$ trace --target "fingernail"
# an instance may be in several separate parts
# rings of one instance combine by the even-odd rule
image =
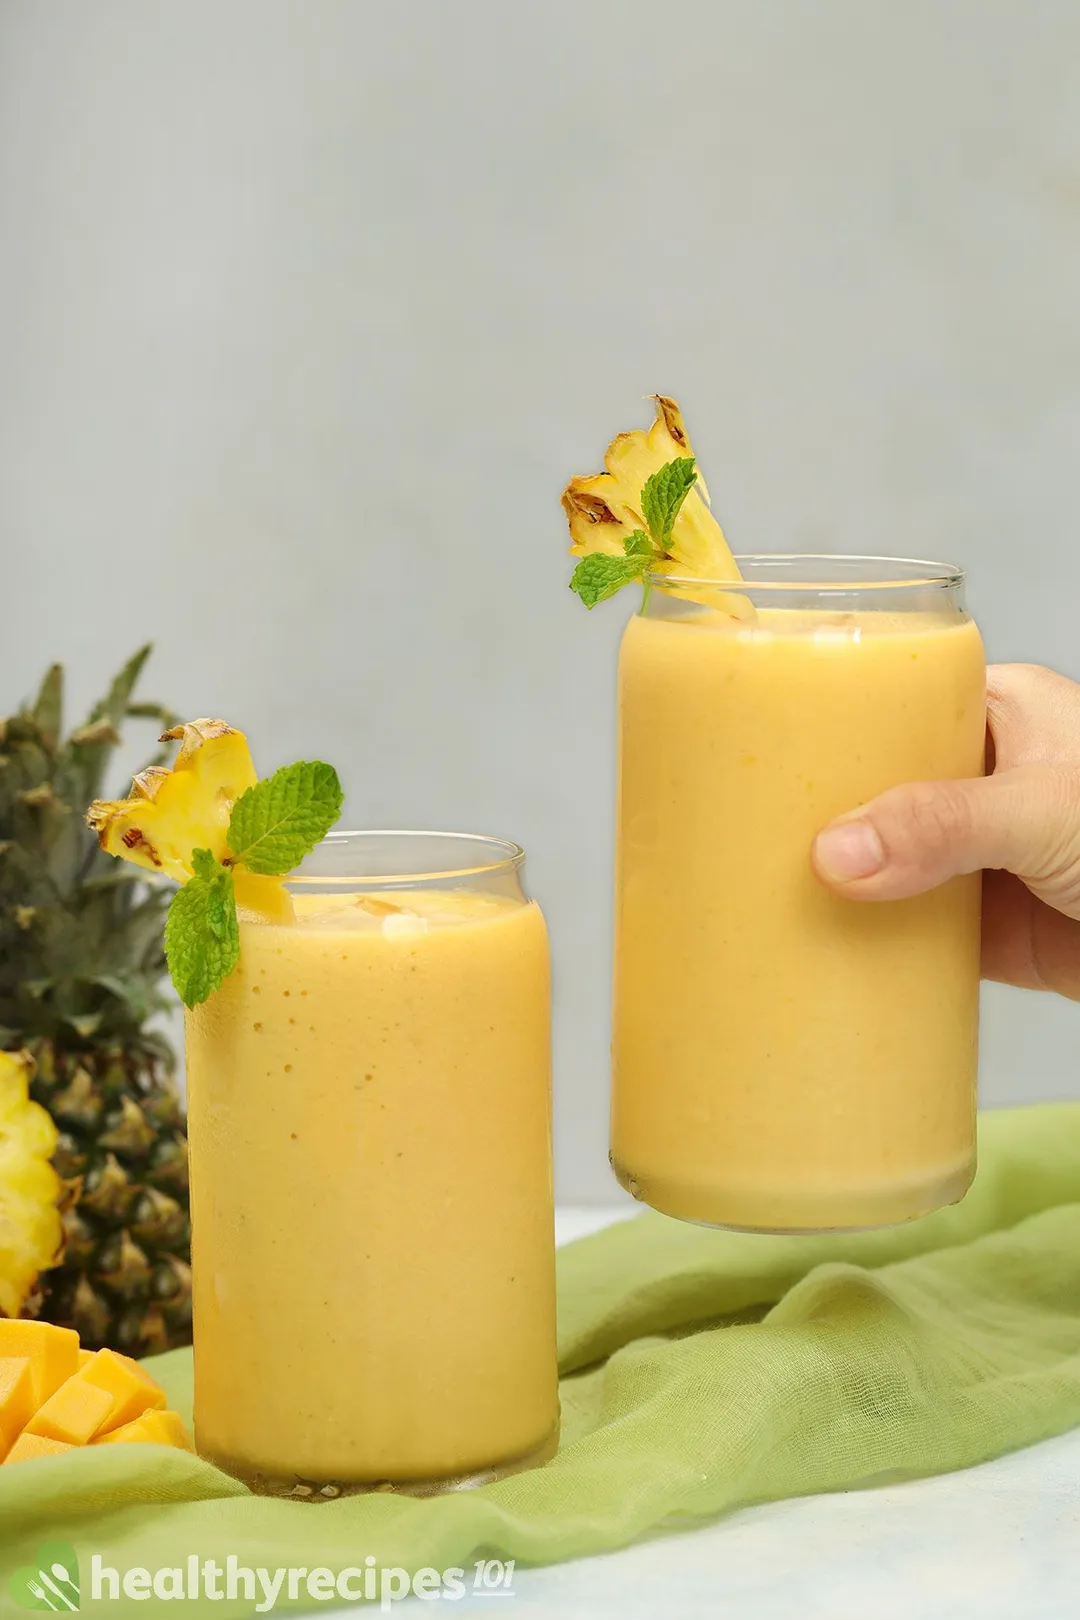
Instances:
[[[816,864],[823,875],[836,882],[845,882],[867,877],[879,871],[885,860],[883,845],[875,829],[868,821],[854,820],[831,826],[818,835],[814,849]]]

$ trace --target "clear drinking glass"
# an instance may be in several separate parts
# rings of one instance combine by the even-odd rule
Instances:
[[[832,818],[903,782],[981,775],[984,766],[985,670],[981,639],[964,606],[962,573],[951,565],[892,559],[796,555],[739,557],[742,584],[656,577],[646,610],[628,624],[620,656],[620,780],[617,843],[612,1162],[621,1184],[653,1207],[682,1219],[747,1229],[801,1231],[872,1226],[906,1220],[963,1196],[974,1172],[980,893],[979,875],[958,878],[919,898],[885,903],[855,903],[826,890],[810,869],[812,837]]]
[[[545,921],[523,889],[521,848],[496,839],[447,833],[351,832],[330,835],[289,879],[296,924],[280,925],[241,915],[241,964],[205,1004],[187,1016],[187,1055],[193,1225],[196,1436],[200,1452],[262,1492],[323,1497],[378,1486],[424,1491],[480,1482],[544,1460],[555,1450],[558,1429],[550,1113],[549,963]]]

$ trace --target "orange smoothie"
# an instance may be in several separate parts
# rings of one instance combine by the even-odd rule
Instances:
[[[621,651],[612,1162],[623,1185],[660,1211],[704,1223],[765,1230],[852,1228],[902,1221],[963,1196],[974,1170],[980,878],[964,876],[920,898],[878,905],[848,901],[824,889],[810,869],[811,841],[824,824],[899,782],[981,775],[984,749],[984,655],[977,628],[962,611],[851,611],[765,606],[747,623],[708,610],[630,620]]]
[[[375,891],[297,894],[295,927],[241,920],[241,964],[204,1005],[187,1015],[195,1323],[195,1424],[199,1451],[262,1490],[327,1494],[389,1482],[418,1488],[538,1461],[553,1449],[558,1425],[551,1162],[548,944],[542,914],[522,896],[445,888]]]

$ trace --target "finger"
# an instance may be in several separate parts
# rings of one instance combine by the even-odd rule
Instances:
[[[988,769],[1008,770],[1022,765],[1043,764],[1080,768],[1080,686],[1056,672],[1038,665],[991,665],[987,672],[987,713],[989,737]]]
[[[922,893],[959,874],[995,867],[1017,874],[1050,904],[1080,915],[1080,777],[1045,766],[1029,766],[974,780],[910,784],[895,788],[824,829],[815,840],[812,855],[814,869],[825,884],[853,898],[872,900],[896,899]]]
[[[999,870],[984,873],[982,900],[982,977],[1022,988],[1051,991],[1080,1001],[1080,922],[1037,899],[1019,878]]]
[[[1015,875],[1001,871],[985,871],[982,886],[982,953],[981,970],[983,978],[1031,989],[1042,988],[1033,953],[1033,912],[1038,903],[1030,889]]]

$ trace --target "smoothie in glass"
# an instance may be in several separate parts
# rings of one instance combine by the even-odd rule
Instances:
[[[980,878],[963,876],[920,898],[863,905],[827,892],[810,869],[811,840],[827,822],[900,782],[981,775],[984,751],[984,655],[978,631],[964,610],[961,575],[949,566],[857,558],[740,558],[745,584],[723,586],[740,601],[739,617],[707,604],[711,589],[684,580],[677,596],[654,588],[646,614],[630,620],[621,651],[612,1162],[623,1185],[659,1211],[704,1223],[764,1230],[855,1228],[905,1220],[963,1196],[974,1171]]]
[[[242,917],[240,966],[186,1022],[194,1241],[195,1423],[199,1452],[260,1490],[304,1496],[386,1485],[422,1490],[498,1476],[551,1455],[558,1426],[550,1124],[549,971],[545,921],[521,888],[521,851],[501,841],[448,834],[331,834],[289,883],[297,918],[291,927]]]

